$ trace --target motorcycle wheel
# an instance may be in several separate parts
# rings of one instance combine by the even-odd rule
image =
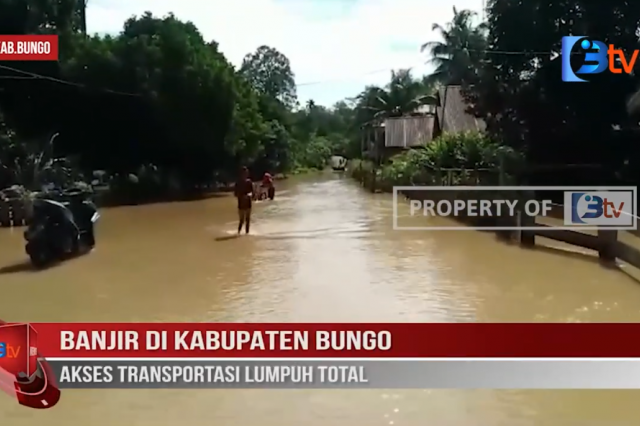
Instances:
[[[37,250],[28,250],[28,252],[31,262],[36,268],[40,268],[46,266],[50,261],[50,257],[46,250],[40,249],[41,250],[35,249]]]
[[[80,249],[83,250],[90,250],[94,248],[95,244],[95,239],[94,234],[88,231],[86,231],[81,235],[80,242]]]
[[[81,246],[81,240],[80,242],[81,235],[77,235],[75,238],[70,235],[60,236],[61,240],[58,247],[63,257],[76,255],[80,250]]]

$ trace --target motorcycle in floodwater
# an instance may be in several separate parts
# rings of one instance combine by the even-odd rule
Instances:
[[[262,201],[267,199],[272,200],[274,200],[275,194],[275,188],[272,184],[271,186],[259,186],[258,191],[257,200]]]
[[[43,267],[53,262],[63,260],[80,254],[93,248],[95,244],[94,233],[94,227],[100,216],[94,204],[87,201],[73,205],[46,199],[34,201],[34,212],[32,222],[24,234],[26,242],[25,251],[29,256],[33,265],[37,267]]]

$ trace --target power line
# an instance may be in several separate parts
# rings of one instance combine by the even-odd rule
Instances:
[[[0,76],[0,79],[17,80],[32,80],[36,79],[35,77],[27,76]]]
[[[493,50],[469,49],[465,49],[472,52],[489,54],[506,55],[535,55],[533,56],[542,55],[548,55],[552,56],[554,55],[558,55],[559,53],[555,51],[515,51]],[[572,53],[573,54],[580,54],[578,52]]]
[[[61,84],[67,85],[75,87],[89,89],[89,87],[84,84],[74,82],[60,79],[35,73],[29,72],[0,64],[0,69],[6,70],[21,74],[21,76],[0,76],[0,80],[46,80]],[[132,96],[137,97],[141,95],[137,94],[118,91],[101,87],[99,90],[115,94],[126,96]],[[304,86],[322,84],[335,81],[343,81],[339,79],[331,80],[318,81],[296,84],[297,87]],[[366,75],[388,71],[391,69],[382,69],[363,74]]]
[[[84,84],[74,82],[60,79],[35,73],[29,72],[0,64],[0,69],[6,70],[21,74],[21,76],[0,76],[0,79],[5,80],[46,80],[75,87],[88,89],[89,87]],[[115,94],[126,96],[141,96],[138,94],[118,91],[101,87],[99,90]],[[328,82],[343,81],[339,79],[330,80],[318,81],[296,84],[296,87],[312,85],[323,84]],[[382,69],[363,74],[366,75],[388,71],[391,69]]]
[[[22,80],[38,79],[51,81],[57,83],[85,89],[94,89],[84,84],[56,78],[35,73],[25,71],[4,65],[0,65],[0,69],[11,71],[23,75],[19,76],[0,76],[0,79],[9,80],[9,79]],[[470,52],[480,53],[492,55],[514,55],[531,56],[546,55],[553,56],[558,55],[558,52],[550,51],[512,51],[500,50],[464,49]],[[334,79],[322,80],[300,83],[296,84],[296,87],[303,87],[331,83],[347,81],[354,77],[349,77],[342,79]],[[119,91],[106,88],[99,88],[98,90],[105,92],[123,96],[138,97],[142,95],[138,94]],[[356,77],[363,77],[380,73],[394,71],[401,68],[395,67],[374,70],[359,75]],[[400,69],[411,69],[416,67],[425,65],[424,61],[409,67],[402,68]],[[578,52],[573,54],[580,54]]]
[[[531,56],[543,56],[547,55],[552,56],[556,56],[560,53],[553,51],[548,51],[544,52],[540,51],[516,51],[494,50],[470,49],[463,49],[469,52],[488,54],[493,55],[507,55],[514,56],[512,55]],[[417,67],[425,65],[426,61],[424,61],[408,67],[398,67],[379,69],[358,75],[358,77],[362,77],[385,72],[391,72],[400,69],[408,69],[410,70]],[[303,87],[335,82],[341,82],[350,80],[350,78],[325,80],[315,81],[296,84],[296,87]],[[579,54],[579,52],[575,52],[574,54]]]
[[[0,65],[0,69],[11,71],[16,73],[23,74],[22,76],[0,76],[0,79],[11,80],[46,80],[75,87],[88,89],[91,88],[83,84],[39,74],[25,71],[4,65]],[[296,87],[315,85],[348,80],[346,79],[331,79],[329,80],[324,80],[308,82],[296,84]],[[138,94],[118,91],[101,87],[99,90],[119,95],[136,97],[141,96]],[[386,68],[372,71],[359,75],[359,77],[364,76],[371,75],[383,72],[389,72],[394,70],[394,68]]]
[[[33,79],[46,80],[62,84],[85,89],[91,89],[84,84],[59,79],[52,77],[30,72],[25,71],[3,65],[0,65],[0,69],[11,71],[19,74],[23,74],[23,76],[4,76],[0,78],[5,79],[17,79],[24,80]],[[141,96],[138,94],[118,91],[110,89],[105,88],[101,88],[97,90],[100,90],[109,93],[125,96],[137,97]]]
[[[347,81],[352,77],[348,77],[343,79],[340,78],[336,79],[322,80],[302,83],[296,84],[296,87],[308,86],[321,84],[335,82],[340,82]],[[363,77],[371,75],[378,74],[384,72],[389,72],[399,69],[397,68],[384,68],[372,71],[370,71],[359,75],[356,77]],[[415,68],[413,66],[408,68]]]

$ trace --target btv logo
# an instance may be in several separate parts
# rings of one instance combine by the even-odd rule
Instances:
[[[567,82],[587,82],[587,79],[579,77],[578,75],[585,77],[590,75],[599,74],[607,70],[612,73],[617,74],[630,74],[633,72],[639,53],[638,49],[626,54],[622,49],[617,47],[612,44],[608,45],[601,41],[589,39],[587,36],[567,36],[562,38],[562,81]]]
[[[591,195],[584,193],[574,193],[572,196],[574,206],[579,204],[582,199],[587,203],[586,208],[587,211],[580,216],[575,209],[573,220],[577,222],[586,223],[581,219],[593,219],[603,217],[611,219],[612,218],[619,218],[625,203],[621,201],[617,208],[613,201],[611,201],[607,198],[602,198],[596,195]]]
[[[5,358],[14,359],[18,358],[19,354],[20,354],[21,346],[18,346],[8,345],[4,342],[0,342],[0,358]]]
[[[565,192],[564,203],[564,219],[565,225],[572,225],[618,227],[613,229],[636,229],[635,204],[635,190],[615,191]]]

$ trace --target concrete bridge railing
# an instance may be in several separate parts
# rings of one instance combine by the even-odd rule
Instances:
[[[564,206],[560,204],[552,204],[553,211],[543,218],[547,223],[542,222],[542,216],[535,217],[519,212],[516,217],[506,215],[484,218],[480,224],[477,217],[466,217],[464,211],[456,220],[479,226],[495,226],[519,228],[534,228],[536,229],[495,231],[503,239],[517,242],[523,247],[531,248],[535,246],[537,237],[541,237],[592,250],[597,252],[601,260],[606,263],[614,262],[618,259],[630,264],[640,269],[640,232],[636,231],[625,232],[603,227],[595,232],[577,230],[556,229],[553,224],[549,223],[549,219],[564,220]],[[465,194],[454,194],[442,191],[431,191],[426,187],[419,190],[401,192],[407,199],[423,200],[455,199],[465,199]],[[522,193],[523,201],[534,198],[535,194],[527,193]],[[519,202],[518,206],[523,206],[525,202]]]

